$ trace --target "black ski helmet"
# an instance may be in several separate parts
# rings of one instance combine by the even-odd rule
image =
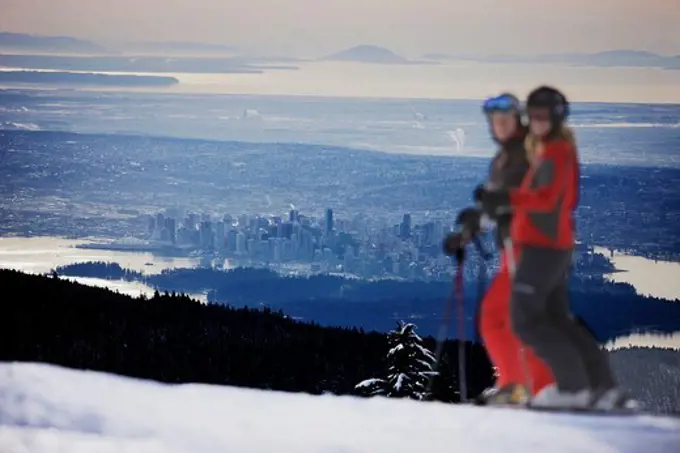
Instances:
[[[552,122],[554,127],[559,127],[568,117],[570,113],[570,108],[569,103],[564,95],[558,90],[549,86],[542,86],[532,91],[528,96],[526,103],[526,109],[539,108],[545,108],[549,110]]]

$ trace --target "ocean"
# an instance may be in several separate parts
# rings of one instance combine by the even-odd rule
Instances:
[[[303,143],[421,155],[457,155],[490,156],[494,150],[478,99],[507,90],[522,96],[539,83],[551,83],[562,89],[573,102],[573,114],[569,122],[576,130],[584,162],[653,166],[680,167],[680,71],[652,68],[603,68],[546,64],[514,64],[461,62],[438,65],[381,65],[333,62],[298,63],[298,70],[270,70],[260,74],[163,74],[176,77],[181,83],[172,87],[155,89],[11,88],[0,90],[0,128],[165,136],[214,140]]]

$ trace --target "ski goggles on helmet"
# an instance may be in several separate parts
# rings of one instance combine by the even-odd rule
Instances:
[[[484,113],[489,114],[495,112],[518,112],[522,109],[519,100],[515,97],[509,94],[501,94],[501,95],[489,98],[483,104],[483,109]]]

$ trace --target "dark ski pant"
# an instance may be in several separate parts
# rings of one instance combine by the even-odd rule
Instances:
[[[524,246],[518,261],[512,291],[510,313],[513,329],[519,338],[535,352],[552,370],[558,389],[565,391],[576,391],[586,389],[610,389],[616,385],[606,352],[601,350],[595,339],[584,327],[579,324],[571,313],[568,295],[568,277],[571,265],[572,251]]]
[[[512,282],[508,253],[504,250],[501,254],[501,267],[489,286],[480,307],[479,329],[488,355],[492,363],[496,367],[498,374],[496,386],[500,388],[510,384],[524,384],[532,395],[536,395],[540,390],[556,382],[547,364],[536,356],[532,349],[523,344],[513,330],[510,318],[510,305]],[[519,257],[520,251],[516,247],[512,254],[515,258]],[[524,355],[520,352],[524,348]]]

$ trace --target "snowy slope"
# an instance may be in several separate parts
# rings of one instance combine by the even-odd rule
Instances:
[[[170,386],[100,373],[78,371],[42,364],[2,363],[0,367],[0,453],[96,452],[247,453],[374,453],[385,452],[510,453],[515,452],[586,453],[591,452],[680,453],[680,420],[646,416],[632,417],[609,417],[558,415],[375,398],[370,400],[348,397],[299,395],[203,385]]]

